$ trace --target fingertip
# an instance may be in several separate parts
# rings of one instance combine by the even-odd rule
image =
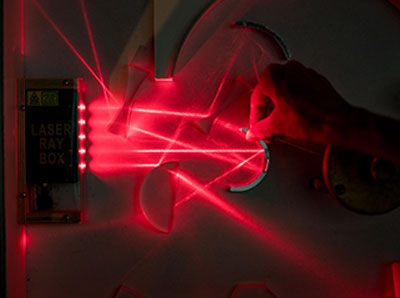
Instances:
[[[246,133],[245,137],[247,141],[252,142],[259,141],[263,140],[266,144],[270,144],[272,138],[265,138],[261,136],[256,134],[250,130],[249,129]]]
[[[275,119],[273,112],[271,115],[270,115],[266,118],[254,124],[248,131],[246,137],[249,140],[264,140],[272,137],[276,135],[278,132],[275,128]]]
[[[255,129],[249,129],[246,133],[245,137],[246,139],[247,140],[251,142],[256,141],[262,140],[263,138],[264,137],[257,132],[253,130]]]
[[[246,133],[245,137],[247,141],[248,141],[252,142],[257,140],[254,134],[251,130],[250,128]]]

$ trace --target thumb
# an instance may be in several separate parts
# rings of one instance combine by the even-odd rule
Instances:
[[[247,131],[246,135],[246,139],[249,141],[253,141],[265,139],[270,138],[277,134],[277,132],[273,124],[273,114],[270,115],[270,116],[260,121],[255,124]]]

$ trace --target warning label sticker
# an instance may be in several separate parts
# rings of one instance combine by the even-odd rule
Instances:
[[[40,91],[34,90],[36,91],[27,91],[27,105],[30,106],[58,106],[59,104],[59,95],[57,90],[51,91]]]

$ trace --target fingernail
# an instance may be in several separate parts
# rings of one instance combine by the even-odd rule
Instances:
[[[251,141],[249,142],[256,141],[257,139],[257,138],[255,134],[250,130],[249,129],[246,133],[246,140]]]

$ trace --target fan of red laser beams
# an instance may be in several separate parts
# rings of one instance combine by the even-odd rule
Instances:
[[[92,144],[89,150],[92,160],[90,167],[96,174],[116,173],[138,171],[140,167],[148,171],[164,162],[180,160],[206,159],[221,163],[221,170],[238,164],[252,154],[264,151],[256,144],[250,145],[243,143],[243,134],[239,128],[230,132],[225,128],[224,132],[233,142],[242,140],[241,146],[232,147],[215,140],[205,137],[203,133],[189,121],[182,124],[180,119],[173,121],[168,117],[164,119],[157,118],[145,119],[146,123],[139,126],[131,126],[132,134],[127,140],[107,131],[107,126],[113,115],[108,115],[108,110],[103,101],[100,97],[89,106],[89,110],[92,115],[89,122],[91,129],[89,138]],[[259,175],[262,167],[263,156],[259,155],[255,160],[244,167],[248,172],[242,176],[252,179]]]
[[[104,82],[90,26],[84,1],[80,0],[82,11],[85,21],[93,54],[95,58],[98,73],[89,65],[78,51],[48,14],[36,0],[32,0],[42,15],[64,41],[104,90],[104,94],[110,97],[114,101],[112,103],[106,102],[105,107],[99,99],[92,102],[89,108],[92,116],[90,120],[90,126],[92,131],[90,140],[93,145],[91,149],[92,155],[96,155],[96,148],[100,148],[98,149],[100,163],[97,168],[94,160],[91,167],[95,172],[100,173],[103,167],[107,170],[123,171],[123,167],[130,168],[153,168],[159,166],[162,160],[155,158],[150,158],[141,162],[137,162],[138,155],[132,157],[132,163],[123,152],[132,154],[137,153],[141,156],[147,155],[172,154],[203,155],[227,162],[230,166],[234,165],[243,167],[247,160],[246,157],[242,160],[227,158],[227,153],[238,153],[257,154],[261,152],[258,147],[250,149],[238,148],[231,148],[223,149],[212,147],[200,147],[195,145],[191,142],[176,140],[171,138],[167,135],[137,127],[132,129],[139,133],[150,138],[150,148],[142,148],[132,149],[132,141],[119,138],[113,134],[107,133],[107,126],[112,117],[108,116],[104,112],[111,110],[117,111],[120,107],[120,102],[111,92]],[[133,107],[134,112],[156,115],[190,118],[203,118],[210,113],[205,113],[174,111],[166,111],[154,108],[140,108]],[[109,162],[107,154],[115,156],[121,157],[121,162]],[[227,171],[204,186],[206,187],[228,175],[229,171]],[[165,149],[164,148],[166,142],[175,144],[180,147]],[[195,192],[180,202],[183,202],[191,198],[196,192]],[[155,149],[154,139],[160,146]],[[183,177],[179,177],[185,181],[190,181]],[[107,102],[107,96],[103,99]],[[235,132],[239,135],[239,130]]]

